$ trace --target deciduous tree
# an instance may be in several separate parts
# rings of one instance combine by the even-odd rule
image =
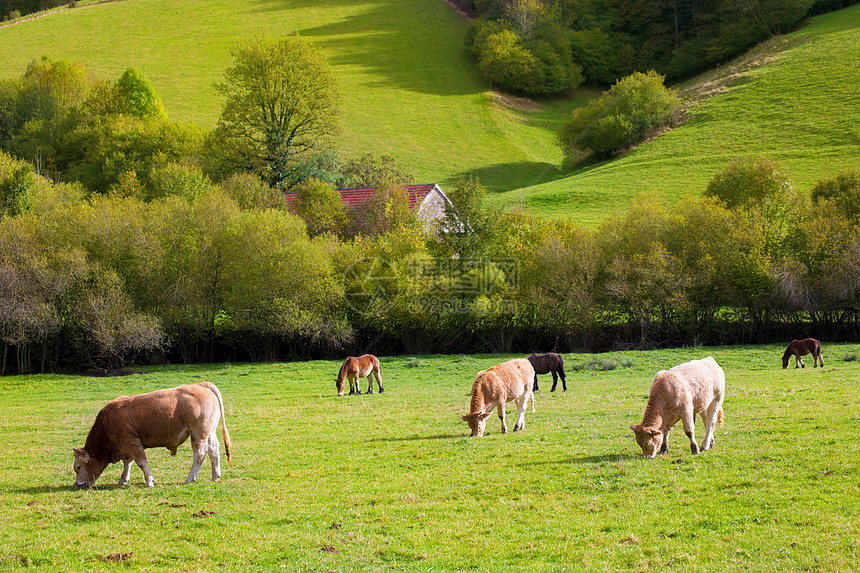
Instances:
[[[294,184],[299,159],[304,155],[325,148],[330,137],[340,132],[337,118],[339,109],[335,76],[324,56],[309,40],[295,35],[275,42],[261,40],[242,44],[233,51],[234,63],[226,70],[224,81],[215,87],[226,99],[218,125],[213,134],[213,151],[225,154],[224,159],[232,170],[257,171],[272,187],[285,188]]]

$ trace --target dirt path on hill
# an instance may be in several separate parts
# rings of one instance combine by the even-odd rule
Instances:
[[[473,18],[462,8],[456,0],[443,0],[455,11],[465,20],[471,22]]]
[[[22,23],[30,21],[59,12],[64,10],[84,8],[87,7],[111,2],[120,1],[118,0],[97,0],[89,3],[73,6],[65,5],[31,14],[26,15],[11,21],[0,22],[0,29]]]

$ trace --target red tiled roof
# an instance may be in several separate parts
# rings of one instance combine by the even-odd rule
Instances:
[[[341,197],[342,201],[347,208],[355,210],[359,208],[372,198],[375,191],[375,188],[352,188],[350,189],[341,189],[337,190]],[[404,186],[409,196],[409,205],[411,210],[415,210],[435,186],[435,184],[422,184],[420,185],[408,185]],[[297,193],[285,193],[284,196],[288,206],[293,204],[298,197]]]

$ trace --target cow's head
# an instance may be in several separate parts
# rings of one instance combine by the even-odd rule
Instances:
[[[74,451],[75,456],[73,469],[76,475],[75,485],[79,487],[92,487],[107,465],[104,461],[98,460],[92,457],[83,449],[75,448]]]
[[[642,450],[643,456],[650,458],[654,458],[661,448],[663,440],[663,433],[658,429],[643,426],[641,424],[637,425],[631,425],[630,429],[634,431],[636,441]]]
[[[481,413],[471,413],[467,415],[463,415],[462,419],[467,422],[471,431],[471,437],[480,437],[483,435],[487,418],[491,417],[491,412],[485,412]]]
[[[787,368],[790,360],[790,356],[792,356],[788,353],[787,353],[783,356],[782,361],[783,370]]]
[[[336,379],[335,382],[338,396],[343,396],[345,391],[345,380],[343,379]]]

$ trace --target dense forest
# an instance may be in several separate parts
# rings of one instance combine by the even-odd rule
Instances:
[[[459,0],[459,5],[476,18],[467,31],[466,42],[473,52],[483,73],[502,89],[529,95],[552,94],[575,88],[582,83],[608,85],[636,71],[656,70],[670,81],[677,81],[726,62],[762,40],[790,31],[808,16],[846,7],[857,0],[477,0]]]

